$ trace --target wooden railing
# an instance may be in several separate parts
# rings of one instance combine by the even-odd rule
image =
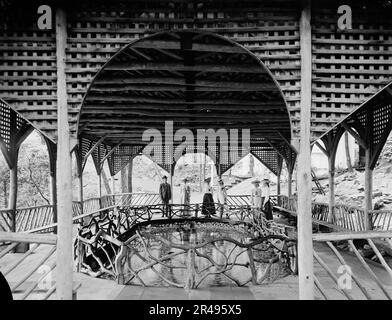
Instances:
[[[0,244],[2,249],[0,252],[0,269],[9,284],[14,299],[18,300],[33,299],[46,300],[52,296],[56,291],[56,285],[53,272],[56,266],[55,254],[56,250],[57,236],[52,234],[35,234],[4,232],[0,232]],[[8,253],[18,251],[18,247],[23,246],[27,246],[27,251],[23,249],[23,253],[17,253],[10,255]],[[76,293],[81,284],[74,285],[74,299],[76,299]]]
[[[373,210],[375,211],[370,211],[370,212],[372,219],[372,225],[374,230],[392,230],[392,211],[390,210]]]
[[[328,224],[334,227],[338,231],[348,230],[355,231],[365,231],[365,212],[362,208],[340,204],[334,205],[334,213],[330,218],[329,213],[329,207],[327,203],[312,202],[312,217],[315,222],[327,225]],[[387,231],[392,229],[392,211],[370,211],[372,225],[372,229],[377,230],[382,230]],[[297,201],[295,197],[288,197],[281,194],[278,198],[278,206],[295,215],[297,214]]]
[[[13,226],[12,227],[13,222],[12,219],[13,215],[13,211],[12,210],[4,209],[2,210],[0,210],[0,231],[8,231],[12,230]]]
[[[292,255],[296,241],[290,240],[288,235],[292,228],[284,225],[280,225],[262,218],[249,205],[243,206],[222,206],[216,203],[213,210],[209,210],[207,216],[202,215],[202,204],[183,205],[173,204],[167,207],[161,203],[156,205],[114,206],[91,214],[90,222],[79,229],[75,250],[78,264],[78,270],[87,273],[96,277],[102,275],[116,279],[121,283],[132,283],[132,279],[139,279],[138,284],[146,285],[141,274],[143,270],[150,269],[156,273],[167,284],[178,287],[188,286],[196,289],[209,273],[201,272],[193,275],[200,280],[191,283],[175,283],[165,278],[165,274],[155,268],[161,264],[165,267],[170,256],[184,255],[186,257],[194,249],[196,254],[199,249],[211,245],[216,249],[215,242],[220,243],[228,241],[248,253],[251,264],[240,264],[248,270],[252,270],[249,278],[243,282],[236,281],[235,277],[230,279],[238,285],[244,285],[251,281],[255,284],[260,283],[266,278],[272,265],[280,261],[278,257],[283,257],[286,264],[293,258],[296,259],[296,255]],[[144,238],[135,239],[134,232],[138,233],[139,229],[148,226],[164,225],[168,228],[175,228],[175,222],[182,224],[189,222],[192,226],[199,226],[204,223],[212,223],[215,233],[218,222],[235,229],[243,227],[253,238],[258,234],[257,238],[244,245],[227,237],[216,237],[210,241],[187,248],[185,244],[181,245],[184,250],[177,254],[162,257],[154,258],[150,251],[149,245],[142,245],[148,256],[142,259],[146,264],[138,269],[131,269],[126,260],[136,252],[136,256],[140,257],[141,251],[135,252],[132,241],[144,243]],[[273,249],[281,248],[277,255],[264,261],[268,265],[265,271],[266,275],[260,279],[256,279],[256,273],[252,263],[260,260],[260,256],[254,257],[254,251],[267,250],[263,245],[269,246],[269,240],[273,240],[274,244]],[[223,276],[235,266],[239,266],[236,261],[239,256],[235,256],[234,261],[227,259],[227,265],[223,265],[218,268]],[[278,245],[276,240],[284,241]],[[211,262],[213,258],[206,257]],[[184,278],[189,279],[194,278],[187,276]],[[168,247],[168,242],[163,244]],[[296,261],[289,264],[295,265]],[[175,247],[176,243],[170,243]],[[256,246],[263,244],[261,248]],[[201,258],[206,258],[205,254]]]
[[[385,260],[378,247],[379,243],[386,244],[392,249],[392,231],[368,231],[366,232],[343,232],[321,233],[313,234],[313,240],[315,244],[318,243],[326,244],[329,249],[328,260],[323,258],[325,251],[314,252],[315,262],[321,267],[318,275],[314,274],[315,286],[323,299],[348,299],[352,300],[363,299],[385,299],[392,300],[392,269]],[[369,246],[371,254],[380,262],[376,264],[364,257],[365,248],[362,242],[364,241]],[[337,242],[341,247],[343,242],[347,244],[346,252],[353,252],[345,255],[343,250],[337,248]],[[336,295],[339,291],[341,295],[338,298]],[[335,284],[331,288],[331,283]],[[358,245],[358,240],[361,241]]]
[[[251,196],[249,195],[228,195],[227,198],[227,203],[230,205],[250,205],[251,203]]]
[[[50,232],[54,229],[41,228],[50,225],[52,225],[54,221],[52,205],[45,205],[26,208],[20,208],[16,210],[16,214],[11,209],[0,210],[0,231],[9,231],[13,230],[13,217],[16,216],[16,232],[24,232],[32,230],[41,230],[41,232]],[[82,204],[78,201],[73,201],[72,207],[73,213],[73,217],[77,217],[81,215],[95,212],[103,208],[107,208],[115,205],[147,205],[160,203],[159,195],[154,193],[133,193],[131,194],[126,194],[106,195],[100,198],[98,197],[87,199],[83,202],[83,212],[82,209]]]

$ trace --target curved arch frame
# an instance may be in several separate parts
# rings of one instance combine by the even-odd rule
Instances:
[[[285,105],[288,117],[290,129],[290,137],[293,137],[293,127],[290,112],[288,108],[287,102],[282,90],[279,84],[272,73],[262,60],[249,50],[235,41],[215,33],[196,30],[190,30],[185,31],[192,33],[196,33],[206,35],[217,38],[243,50],[247,54],[268,74],[270,78],[273,82],[278,90],[281,98]],[[77,127],[77,137],[79,137],[80,119],[85,101],[88,96],[90,91],[93,86],[95,81],[100,75],[105,68],[119,55],[123,53],[126,49],[131,47],[137,43],[144,41],[148,39],[152,39],[161,35],[168,34],[176,31],[162,31],[147,36],[142,38],[137,39],[127,44],[112,56],[101,68],[92,79],[90,83],[82,100],[79,110],[78,114]]]

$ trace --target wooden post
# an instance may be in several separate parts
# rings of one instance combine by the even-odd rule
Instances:
[[[56,53],[57,75],[57,93],[58,141],[57,164],[57,174],[58,184],[57,188],[58,214],[58,229],[56,259],[56,292],[58,300],[72,300],[73,274],[72,217],[72,174],[70,144],[70,139],[68,115],[66,79],[65,69],[67,34],[67,29],[66,14],[63,8],[56,8]]]
[[[13,211],[12,212],[12,226],[11,230],[12,232],[16,232],[16,215],[17,197],[18,185],[17,164],[17,156],[13,165],[9,172],[10,176],[10,187],[9,194],[8,209]]]
[[[55,170],[50,172],[50,202],[53,207],[53,223],[57,223],[58,222],[57,211],[57,185],[56,172]],[[54,231],[55,235],[57,233],[57,229],[55,226]]]
[[[127,166],[124,166],[121,170],[121,193],[127,193]],[[114,190],[114,189],[113,187],[112,190]],[[113,195],[114,193],[114,191],[113,191]],[[113,179],[113,176],[112,177]]]
[[[58,222],[57,213],[57,185],[56,168],[57,146],[47,138],[45,136],[44,138],[48,151],[49,158],[50,178],[50,203],[53,207],[53,223],[57,223]],[[57,227],[54,227],[53,233],[57,234]]]
[[[329,205],[328,218],[328,222],[332,223],[333,221],[334,216],[335,200],[335,171],[335,152],[331,149],[328,156],[329,172]]]
[[[170,204],[173,204],[173,198],[174,194],[173,185],[173,179],[174,169],[175,163],[174,163],[170,165],[169,179],[169,183],[171,188],[172,198],[171,196]]]
[[[370,220],[369,211],[372,210],[372,202],[373,184],[373,180],[372,178],[373,174],[373,170],[371,167],[371,150],[369,146],[365,151],[365,197],[364,210],[365,208],[364,225],[366,230],[370,230],[371,229],[371,225]]]
[[[102,196],[102,180],[101,171],[98,175],[98,197],[101,198]]]
[[[313,260],[312,222],[311,209],[311,198],[312,192],[311,175],[310,129],[312,94],[312,51],[311,28],[311,0],[303,0],[300,21],[300,42],[301,64],[301,102],[300,125],[300,146],[299,150],[297,174],[298,190],[298,255],[299,277],[299,297],[301,300],[306,299],[314,299]]]
[[[288,169],[288,197],[291,197],[292,195],[292,173],[290,169]]]
[[[128,166],[128,193],[132,193],[132,179],[133,163],[133,158],[132,158],[129,163]]]

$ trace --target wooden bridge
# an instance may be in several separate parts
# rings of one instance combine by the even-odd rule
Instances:
[[[38,3],[34,1],[21,5],[18,1],[0,2],[0,148],[10,170],[10,191],[9,208],[2,212],[0,224],[7,231],[2,240],[31,241],[53,246],[57,244],[56,257],[57,271],[61,278],[57,285],[57,297],[70,300],[73,291],[72,254],[73,219],[96,212],[102,206],[111,206],[117,199],[103,197],[101,184],[102,168],[107,164],[112,176],[131,164],[135,156],[148,153],[142,134],[148,129],[165,130],[169,121],[174,125],[161,136],[163,142],[153,159],[166,170],[171,180],[176,160],[173,152],[183,142],[170,137],[185,127],[194,135],[198,130],[241,129],[250,129],[249,143],[233,146],[238,138],[221,136],[217,144],[206,138],[188,145],[177,154],[201,152],[214,158],[218,175],[222,174],[250,152],[278,177],[278,195],[282,170],[286,170],[288,178],[288,199],[279,199],[278,207],[297,215],[300,298],[314,299],[314,283],[320,289],[320,282],[313,277],[313,246],[312,223],[317,222],[340,232],[352,231],[342,237],[346,240],[380,238],[390,238],[389,231],[373,231],[372,227],[390,228],[390,213],[372,211],[372,172],[387,138],[392,129],[391,95],[392,65],[392,38],[391,5],[389,1],[378,0],[364,5],[359,1],[345,1],[347,18],[342,23],[339,0],[224,1],[171,1],[117,0],[108,2],[81,0],[71,6],[55,4],[48,9],[55,18],[53,25],[42,28],[37,24]],[[18,152],[21,144],[34,128],[42,134],[48,146],[50,165],[52,206],[17,209]],[[335,157],[339,141],[346,130],[354,137],[365,154],[365,204],[363,210],[336,205],[334,190]],[[317,144],[329,159],[329,197],[328,208],[323,204],[312,204],[310,155],[312,146]],[[85,201],[81,190],[78,202],[72,202],[71,186],[72,178],[71,162],[73,154],[77,159],[79,183],[83,187],[83,170],[88,158],[92,158],[100,178],[98,198]],[[29,234],[51,221],[57,236]],[[292,176],[296,168],[298,189],[297,200],[292,199]],[[236,151],[228,157],[227,150]]]

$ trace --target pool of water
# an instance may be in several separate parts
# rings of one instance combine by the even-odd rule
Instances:
[[[277,250],[268,243],[261,243],[254,246],[250,249],[241,247],[241,244],[246,244],[254,240],[255,235],[248,226],[217,222],[191,222],[149,225],[138,229],[128,246],[129,250],[123,268],[127,284],[136,284],[150,286],[172,286],[183,287],[192,282],[192,287],[197,288],[216,286],[227,286],[250,285],[252,277],[251,259],[254,265],[253,283],[269,283],[290,273],[285,261],[277,260],[279,250]],[[274,244],[279,248],[279,244],[276,240]]]

